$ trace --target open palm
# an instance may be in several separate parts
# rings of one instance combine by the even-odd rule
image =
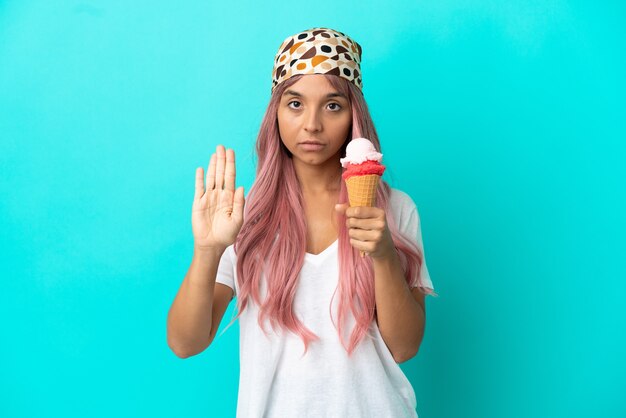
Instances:
[[[224,146],[218,145],[211,157],[207,172],[205,190],[203,169],[199,166],[196,171],[196,178],[194,199],[192,209],[192,226],[195,247],[200,249],[219,248],[223,249],[234,243],[243,223],[244,199],[244,188],[240,187],[235,190],[235,179],[236,175],[234,150],[230,149],[225,150]]]

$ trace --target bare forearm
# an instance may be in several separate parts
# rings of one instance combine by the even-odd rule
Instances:
[[[218,249],[212,251],[204,251],[194,250],[192,262],[168,314],[167,325],[167,338],[169,347],[179,356],[188,356],[202,351],[208,346],[212,322],[212,310],[214,294],[214,289],[219,261],[224,250]]]
[[[405,279],[397,252],[394,250],[389,257],[373,259],[375,282],[375,294],[378,326],[382,337],[397,363],[408,360],[416,354],[422,339],[424,331],[425,315],[423,309],[413,296]]]

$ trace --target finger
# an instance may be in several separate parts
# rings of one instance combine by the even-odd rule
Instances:
[[[226,152],[226,156],[225,179],[225,189],[228,190],[235,191],[235,175],[236,177],[235,168],[235,159],[234,150],[228,149]]]
[[[357,206],[355,207],[350,207],[346,209],[346,216],[348,217],[365,219],[370,218],[376,218],[379,214],[378,208],[374,207],[362,206]]]
[[[244,194],[244,190],[243,185],[236,190],[234,198],[233,207],[233,212],[232,214],[236,222],[243,222],[244,206],[244,200],[245,202]]]
[[[380,231],[349,228],[348,233],[349,237],[362,242],[373,242],[381,240],[381,235]]]
[[[203,178],[204,176],[202,167],[198,167],[196,170],[195,187],[194,199],[198,199],[201,198],[204,193],[204,189]]]
[[[349,228],[357,228],[363,230],[382,230],[386,227],[383,220],[372,218],[352,218],[348,217],[346,220],[346,226]]]
[[[352,247],[363,252],[371,252],[373,249],[374,244],[369,242],[363,242],[353,238],[350,238],[349,242]]]
[[[217,158],[215,178],[216,183],[215,184],[215,188],[219,190],[223,189],[224,183],[225,158],[225,151],[224,146],[220,144],[217,147]]]
[[[344,203],[342,204],[336,204],[335,206],[335,210],[340,214],[345,214],[346,209],[348,208],[348,204]]]
[[[206,189],[209,190],[213,190],[215,187],[215,173],[216,159],[216,155],[217,154],[213,153],[210,159],[210,160],[207,172],[206,185]]]

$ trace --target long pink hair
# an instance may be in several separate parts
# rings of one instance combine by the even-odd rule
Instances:
[[[276,325],[299,335],[303,341],[305,355],[309,343],[320,339],[294,315],[293,303],[306,250],[306,222],[304,218],[303,198],[289,152],[282,142],[278,130],[277,112],[282,93],[304,75],[296,75],[284,81],[275,88],[263,119],[256,143],[258,162],[255,181],[246,198],[243,226],[234,244],[234,249],[237,256],[237,277],[239,288],[237,299],[238,313],[233,322],[241,315],[251,296],[259,308],[258,324],[265,333],[264,320],[269,317],[272,328]],[[359,252],[350,245],[345,215],[337,215],[336,222],[339,226],[338,241],[339,281],[333,297],[339,292],[338,326],[334,319],[330,304],[329,311],[341,342],[349,356],[367,333],[375,314],[374,274],[372,260],[368,257],[361,258]],[[388,205],[391,187],[381,178],[377,192],[377,206],[385,210],[388,225],[408,284],[420,286],[419,277],[423,257],[415,243],[416,237],[406,237],[400,233]],[[381,149],[375,128],[362,92],[350,82],[338,76],[326,75],[327,79],[334,88],[349,97],[352,109],[352,131],[342,149],[342,157],[350,138],[367,137],[380,153]],[[351,311],[355,322],[347,344],[343,337],[344,322]],[[345,182],[341,181],[339,203],[349,202]],[[263,271],[265,272],[267,295],[262,302],[259,294]],[[436,295],[430,288],[419,288],[424,293]]]

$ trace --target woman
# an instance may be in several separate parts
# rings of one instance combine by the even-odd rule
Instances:
[[[380,152],[378,137],[362,93],[361,46],[345,34],[328,28],[313,28],[286,38],[274,59],[272,94],[257,140],[258,174],[246,200],[243,187],[235,188],[235,152],[218,144],[208,166],[205,191],[203,169],[198,167],[192,215],[194,250],[193,262],[168,315],[168,340],[171,348],[182,358],[202,352],[212,342],[230,300],[236,296],[240,325],[240,380],[237,416],[252,417],[322,416],[327,417],[417,417],[415,392],[397,364],[416,355],[423,335],[425,318],[424,294],[435,295],[424,259],[418,210],[409,196],[381,181],[377,191],[377,207],[349,207],[341,162],[351,138],[367,137]]]

